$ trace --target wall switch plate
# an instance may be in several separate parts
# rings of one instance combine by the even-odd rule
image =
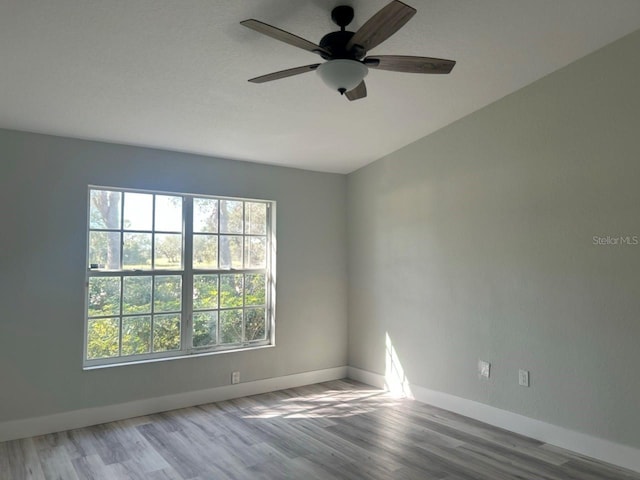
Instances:
[[[529,387],[529,371],[521,369],[519,371],[519,385],[522,386]]]
[[[233,371],[232,374],[231,382],[232,384],[236,384],[240,383],[240,372],[238,371]]]
[[[480,377],[489,378],[490,376],[490,365],[491,365],[488,361],[479,360],[478,363],[478,373]]]

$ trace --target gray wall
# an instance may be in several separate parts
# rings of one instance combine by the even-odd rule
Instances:
[[[176,153],[0,130],[0,421],[17,419],[207,388],[229,384],[231,370],[240,370],[243,382],[345,365],[347,357],[346,196],[346,177]],[[278,280],[277,291],[276,348],[89,371],[82,370],[84,288],[88,184],[269,199],[277,201]]]
[[[385,372],[385,337],[387,333],[410,383],[437,390],[636,447],[640,447],[640,374],[640,246],[594,246],[593,236],[640,235],[640,32],[635,33],[413,144],[354,173],[348,178],[349,294],[349,365],[381,374]],[[478,358],[492,362],[492,378],[481,382],[476,372]],[[531,388],[518,387],[518,368],[531,370]]]

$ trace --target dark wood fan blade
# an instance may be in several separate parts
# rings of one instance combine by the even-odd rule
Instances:
[[[457,62],[451,60],[425,57],[409,56],[383,55],[381,56],[371,56],[364,59],[364,63],[368,68],[410,73],[435,74],[449,74]]]
[[[372,49],[390,37],[411,19],[416,12],[414,8],[407,5],[399,1],[394,0],[379,11],[364,24],[353,36],[350,40],[347,45],[348,50],[357,45],[368,51]]]
[[[302,66],[276,72],[253,78],[247,81],[254,83],[263,83],[284,78],[316,70],[320,64],[312,64],[310,65]]]
[[[367,95],[367,91],[365,81],[364,83],[364,79],[359,85],[352,90],[348,92],[345,94],[347,98],[351,101],[366,97]]]
[[[293,34],[254,19],[250,19],[240,22],[240,24],[270,37],[288,44],[314,53],[330,55],[328,51],[316,44]]]

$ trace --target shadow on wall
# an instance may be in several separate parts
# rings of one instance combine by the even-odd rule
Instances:
[[[388,332],[385,332],[385,388],[394,396],[404,397],[412,399],[414,398],[410,387],[410,383],[405,373],[396,351],[394,347]]]

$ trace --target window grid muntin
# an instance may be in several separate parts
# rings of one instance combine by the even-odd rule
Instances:
[[[116,365],[120,363],[126,364],[149,360],[236,350],[249,347],[273,345],[273,323],[274,313],[273,296],[275,285],[275,266],[272,262],[272,235],[275,218],[274,201],[255,199],[186,194],[172,192],[150,191],[104,187],[90,186],[88,191],[98,190],[121,193],[121,202],[119,222],[119,229],[107,228],[93,228],[88,217],[88,242],[91,231],[120,233],[120,270],[94,269],[89,268],[90,247],[87,243],[87,280],[92,277],[120,276],[120,315],[88,317],[88,303],[85,311],[84,360],[85,366]],[[183,288],[182,297],[182,312],[163,312],[162,314],[174,313],[181,316],[180,327],[180,350],[122,356],[122,346],[123,324],[125,318],[151,316],[151,327],[150,349],[153,350],[154,320],[155,316],[154,301],[152,297],[152,313],[125,314],[123,309],[124,295],[124,278],[134,276],[152,276],[155,291],[155,277],[162,275],[181,275]],[[261,340],[245,341],[246,315],[248,309],[245,303],[246,292],[243,285],[242,306],[225,308],[220,306],[220,283],[218,279],[218,315],[216,329],[217,344],[210,346],[192,347],[193,322],[192,293],[194,274],[216,273],[219,279],[221,274],[243,274],[243,284],[247,274],[262,274],[265,279],[265,306],[251,305],[250,308],[264,308],[265,338]],[[192,269],[193,239],[196,234],[193,223],[193,206],[195,198],[216,201],[217,217],[217,232],[211,234],[220,237],[221,205],[222,200],[242,202],[242,234],[227,234],[242,236],[241,256],[243,266],[247,263],[245,247],[248,237],[265,237],[265,268]],[[173,231],[155,231],[155,214],[157,194],[181,197],[183,210],[182,253],[182,269],[155,269],[155,234],[177,234]],[[90,321],[105,318],[117,318],[119,327],[118,340],[118,357],[107,357],[88,360],[88,326]],[[123,245],[125,231],[129,233],[152,233],[152,259],[151,268],[142,270],[126,270],[122,268],[124,260]],[[152,195],[152,230],[124,230],[124,201],[125,193],[142,193]],[[231,344],[220,344],[221,331],[220,311],[238,309],[242,315],[242,336],[239,342]],[[263,204],[265,209],[265,234],[248,233],[247,213],[249,204]],[[218,247],[218,266],[219,268],[221,249]],[[91,196],[89,195],[89,217],[91,212]],[[216,311],[216,309],[206,309],[197,312]],[[84,301],[88,302],[88,291]]]
[[[123,335],[123,324],[125,318],[146,317],[150,317],[150,353],[165,353],[163,352],[154,352],[155,329],[156,319],[158,316],[171,315],[179,315],[181,319],[181,331],[183,330],[182,321],[184,314],[184,308],[156,311],[156,287],[157,277],[180,277],[180,281],[183,286],[184,282],[184,275],[171,270],[158,273],[149,271],[123,272],[107,271],[105,275],[93,275],[88,278],[119,278],[119,313],[112,313],[101,315],[89,315],[88,307],[86,314],[88,322],[113,318],[117,318],[119,327],[118,340],[118,357],[100,357],[88,359],[88,351],[85,357],[85,361],[92,361],[103,360],[107,358],[131,357],[136,358],[146,354],[122,355]],[[151,291],[150,308],[148,312],[124,313],[124,290],[125,278],[132,278],[134,277],[151,277]],[[182,292],[180,298],[181,306],[183,302]]]
[[[205,273],[200,272],[194,273],[194,283],[195,281],[195,276],[214,276],[216,279],[217,291],[216,289],[217,308],[199,308],[193,307],[193,314],[211,312],[217,312],[217,344],[220,344],[220,313],[224,311],[238,310],[242,312],[242,324],[241,341],[236,343],[244,345],[256,342],[264,341],[268,335],[267,319],[268,303],[267,274],[266,270],[260,270],[252,269],[243,271],[231,270],[220,270],[216,271],[210,270]],[[222,291],[221,275],[235,276],[233,275],[242,275],[243,286],[242,291],[242,305],[222,306],[220,295]],[[246,313],[251,310],[259,310],[264,311],[265,317],[265,339],[251,340],[246,340]],[[247,297],[248,290],[247,285],[247,276],[260,275],[263,279],[264,299],[264,303],[247,303]],[[204,346],[198,346],[192,345],[192,348],[204,348]]]
[[[124,252],[125,234],[139,234],[150,235],[151,239],[151,246],[150,250],[151,256],[150,260],[151,266],[142,270],[151,271],[157,270],[155,267],[156,238],[160,235],[181,235],[182,245],[181,263],[180,268],[176,268],[170,269],[175,272],[183,271],[185,266],[184,251],[184,247],[186,232],[184,227],[185,211],[185,201],[189,196],[185,194],[173,194],[166,192],[150,192],[135,190],[128,190],[104,187],[102,188],[90,188],[90,191],[121,192],[119,223],[119,228],[97,227],[91,227],[89,220],[89,233],[93,232],[116,233],[120,235],[119,249],[120,253],[119,258],[119,269],[109,271],[119,271],[140,270],[138,269],[124,268]],[[152,197],[151,221],[151,229],[148,230],[136,228],[125,228],[124,221],[125,223],[126,193],[143,193]],[[157,196],[175,197],[181,199],[183,214],[182,212],[183,226],[182,231],[174,230],[156,230],[156,226]],[[89,205],[89,215],[91,210],[91,205]],[[89,200],[91,203],[91,195],[89,195]]]

